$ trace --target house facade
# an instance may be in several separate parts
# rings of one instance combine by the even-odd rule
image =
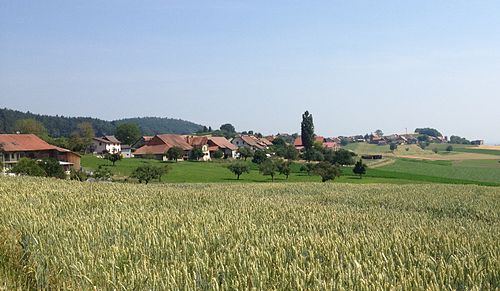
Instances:
[[[97,154],[108,153],[119,153],[122,151],[121,146],[121,142],[114,136],[104,136],[100,137],[93,137],[92,151]]]
[[[159,134],[161,135],[156,135],[146,142],[145,145],[137,149],[133,154],[134,157],[141,158],[152,158],[165,161],[168,160],[166,153],[170,148],[174,147],[178,147],[182,149],[184,153],[181,159],[183,160],[189,158],[190,153],[193,148],[190,144],[188,144],[184,136],[180,135],[172,134]]]
[[[8,171],[22,158],[27,158],[39,160],[45,158],[53,158],[59,161],[59,163],[67,172],[71,169],[80,170],[80,155],[69,150],[48,144],[37,136],[32,134],[0,134],[0,160],[2,163],[2,172]]]
[[[132,150],[131,146],[127,145],[121,145],[121,154],[122,158],[129,158],[133,157]]]

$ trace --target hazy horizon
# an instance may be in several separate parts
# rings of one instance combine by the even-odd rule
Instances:
[[[202,2],[192,1],[105,1],[0,1],[0,107],[46,115],[87,116],[108,120],[150,116],[178,118],[217,128],[224,123],[232,123],[239,131],[252,130],[266,134],[299,132],[301,115],[307,109],[313,114],[317,134],[328,136],[362,134],[381,129],[386,133],[400,133],[420,127],[434,127],[447,136],[457,135],[472,139],[483,139],[490,144],[500,144],[500,1],[404,1],[320,1],[312,3],[276,1],[271,3],[260,1],[247,2],[225,1]]]

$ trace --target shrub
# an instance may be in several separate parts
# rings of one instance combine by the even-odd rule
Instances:
[[[218,150],[213,153],[213,157],[216,159],[220,159],[223,158],[224,154],[223,151],[219,150]]]
[[[61,178],[62,179],[66,178],[66,176],[65,172],[63,168],[59,163],[59,161],[53,158],[47,158],[43,159],[38,163],[43,170],[44,170],[46,176],[51,177]]]
[[[35,160],[27,158],[21,158],[14,166],[10,171],[12,173],[19,174],[17,175],[39,176],[46,176],[46,174],[44,170]]]

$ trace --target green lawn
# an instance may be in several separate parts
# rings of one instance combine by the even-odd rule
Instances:
[[[346,167],[342,169],[342,176],[336,179],[335,182],[358,183],[385,183],[396,184],[419,183],[440,183],[467,184],[500,185],[500,164],[495,160],[440,161],[427,161],[404,159],[397,159],[394,163],[377,168],[369,168],[366,176],[360,179],[352,173],[352,168]],[[85,169],[94,170],[100,165],[108,167],[112,172],[116,180],[127,180],[134,169],[140,165],[148,163],[155,165],[168,165],[170,169],[168,173],[162,177],[162,182],[176,183],[238,182],[242,183],[249,182],[270,182],[272,178],[259,174],[258,166],[248,161],[251,169],[250,173],[242,175],[240,181],[226,168],[228,161],[198,162],[185,161],[176,163],[142,159],[124,159],[120,161],[113,167],[110,162],[90,155],[82,156],[82,165]],[[275,182],[317,182],[321,179],[316,176],[310,176],[300,171],[300,163],[295,163],[292,167],[292,173],[287,181],[282,174],[275,177]]]

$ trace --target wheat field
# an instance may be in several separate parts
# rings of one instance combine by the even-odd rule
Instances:
[[[0,289],[87,289],[145,290],[185,289],[326,290],[388,290],[431,289],[492,290],[500,288],[500,188],[466,185],[369,185],[328,183],[286,184],[189,184],[143,185],[111,183],[83,183],[37,178],[4,178],[0,181]]]

